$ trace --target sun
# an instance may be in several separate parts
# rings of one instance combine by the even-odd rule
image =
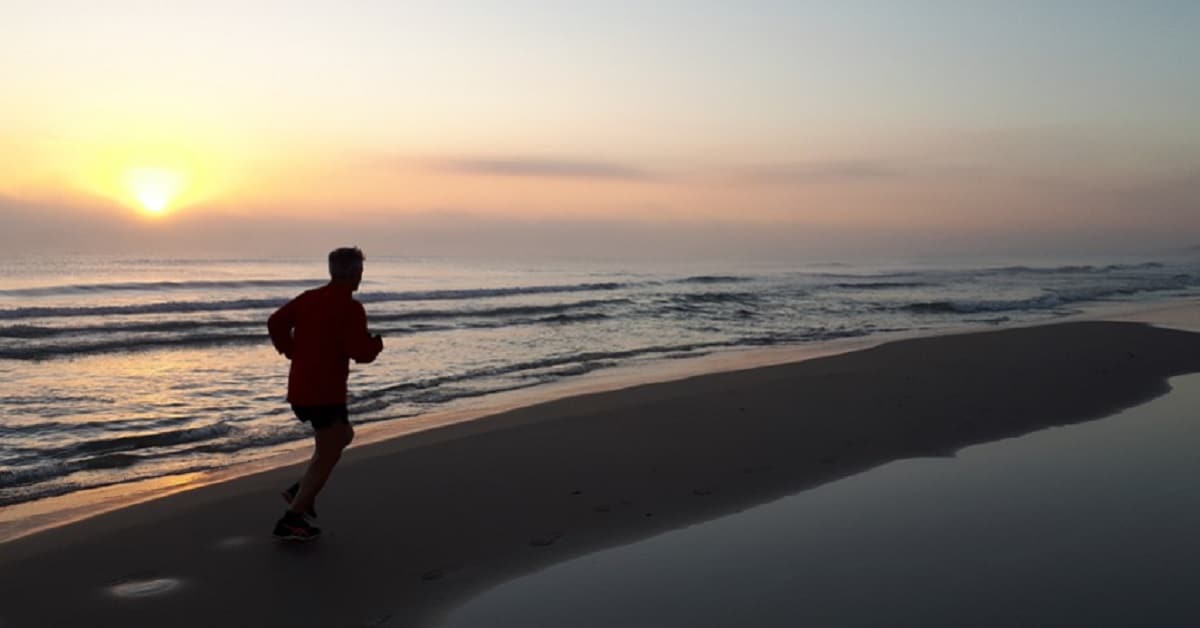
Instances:
[[[134,201],[147,213],[153,215],[162,215],[170,209],[173,201],[177,199],[185,185],[185,178],[182,173],[167,168],[147,167],[139,167],[127,170],[124,179],[125,186]]]

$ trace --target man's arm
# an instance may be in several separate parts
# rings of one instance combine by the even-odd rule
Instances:
[[[292,333],[295,323],[295,318],[297,310],[297,299],[293,299],[273,313],[268,320],[268,330],[272,343],[277,351],[290,359],[292,355],[292,351],[294,344]]]
[[[345,351],[348,356],[359,363],[368,363],[373,361],[383,349],[382,339],[379,335],[372,336],[368,331],[365,311],[361,304],[355,302],[352,309],[350,323],[345,336]]]

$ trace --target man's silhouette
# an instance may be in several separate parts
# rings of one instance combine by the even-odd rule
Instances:
[[[373,361],[383,348],[381,337],[368,334],[365,310],[352,296],[361,283],[364,255],[358,248],[339,248],[330,253],[328,259],[331,281],[325,286],[304,292],[271,315],[268,321],[270,337],[276,349],[291,360],[287,398],[299,420],[313,424],[315,442],[314,454],[301,481],[283,492],[290,505],[275,527],[274,535],[279,538],[309,540],[318,537],[321,531],[307,519],[315,516],[315,500],[354,434],[347,411],[347,382],[350,358],[361,364]]]

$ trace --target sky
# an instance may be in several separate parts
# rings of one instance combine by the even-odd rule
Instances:
[[[1200,244],[1200,2],[1103,2],[767,1],[541,2],[519,0],[466,2],[0,1],[0,245],[7,254],[67,253],[275,255],[354,242],[385,255],[470,255],[778,257],[1158,250]]]

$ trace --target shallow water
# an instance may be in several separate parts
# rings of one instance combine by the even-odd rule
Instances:
[[[1106,419],[963,449],[955,458],[903,460],[756,508],[626,546],[575,559],[495,587],[454,610],[440,628],[470,628],[501,625],[594,627],[629,626],[681,627],[908,626],[1196,626],[1200,602],[1194,591],[1200,562],[1200,374],[1172,379],[1173,393]]]
[[[753,347],[810,346],[842,339],[1049,320],[1102,304],[1135,304],[1200,294],[1200,260],[1059,260],[1052,262],[995,261],[773,264],[690,263],[672,264],[460,262],[371,257],[360,294],[375,332],[385,335],[386,350],[375,363],[353,369],[351,411],[357,423],[390,423],[596,372]],[[308,439],[309,429],[292,418],[284,399],[288,363],[269,346],[264,322],[273,309],[307,287],[323,284],[324,266],[320,259],[220,260],[77,258],[8,260],[0,265],[0,508],[80,491],[261,462]]]

